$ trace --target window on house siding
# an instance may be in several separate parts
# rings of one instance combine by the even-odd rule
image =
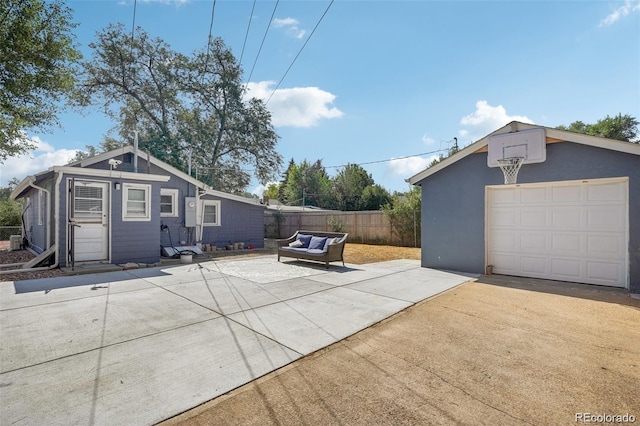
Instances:
[[[160,209],[160,213],[162,217],[178,217],[178,189],[161,189]]]
[[[44,194],[45,194],[43,190],[38,190],[38,225],[43,225],[44,207]]]
[[[203,200],[203,226],[220,226],[220,201],[214,200]]]
[[[150,198],[151,186],[149,185],[131,184],[124,184],[123,189],[123,221],[150,221]]]

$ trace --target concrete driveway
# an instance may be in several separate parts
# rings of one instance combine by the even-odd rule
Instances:
[[[329,270],[309,263],[287,262],[279,263],[272,256],[69,277],[0,283],[0,378],[0,424],[151,424],[178,414],[275,370],[305,355],[343,339],[420,301],[469,280],[468,276],[421,268],[418,261],[404,260],[365,265],[332,266]]]

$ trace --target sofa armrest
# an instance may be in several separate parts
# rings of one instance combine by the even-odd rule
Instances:
[[[278,248],[279,247],[288,246],[289,244],[290,243],[296,240],[298,233],[297,231],[294,235],[285,239],[278,239],[276,240]]]

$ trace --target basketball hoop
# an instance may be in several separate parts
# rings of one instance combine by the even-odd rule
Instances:
[[[504,184],[517,184],[517,175],[525,157],[511,157],[509,158],[498,159],[497,161],[504,175]]]

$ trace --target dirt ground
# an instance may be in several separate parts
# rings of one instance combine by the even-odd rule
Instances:
[[[416,305],[372,327],[163,423],[167,425],[294,425],[316,424],[337,425],[425,425],[430,424],[517,425],[604,424],[596,416],[622,416],[640,423],[640,327],[640,300],[632,299],[622,291],[593,286],[496,276],[483,276]]]
[[[389,246],[356,244],[348,243],[345,246],[344,258],[346,263],[361,264],[370,263],[403,258],[410,259],[420,259],[420,248],[413,248]],[[7,269],[1,266],[4,265],[14,263],[26,262],[35,256],[26,250],[8,251],[9,241],[0,241],[0,270]],[[54,269],[50,270],[36,271],[7,274],[0,274],[0,281],[13,281],[61,276],[65,275],[65,272],[59,269]],[[218,254],[211,255],[212,258],[233,255],[262,255],[271,253],[275,253],[275,245],[267,243],[265,249],[253,252],[249,251],[229,253],[225,252]],[[201,259],[207,259],[207,256],[202,255]]]

